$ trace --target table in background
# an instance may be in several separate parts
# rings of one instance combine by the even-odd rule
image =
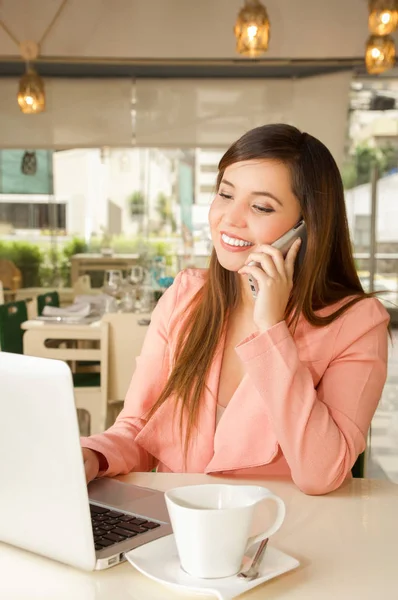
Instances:
[[[77,280],[79,276],[89,271],[121,270],[125,271],[130,269],[134,266],[138,264],[140,258],[140,254],[116,254],[109,256],[98,254],[82,253],[84,254],[76,254],[71,257],[71,280],[72,286]]]
[[[60,288],[54,287],[49,287],[43,288],[37,287],[35,288],[21,288],[15,292],[15,300],[36,300],[37,296],[48,293],[48,292],[57,291],[59,295],[60,307],[65,307],[73,304],[77,292],[71,287]],[[102,293],[102,289],[98,288],[90,288],[90,290],[85,292],[86,295],[98,295]]]
[[[289,600],[372,600],[379,598],[391,600],[397,597],[398,486],[388,481],[354,479],[345,483],[339,490],[326,496],[313,497],[302,494],[291,481],[217,477],[190,474],[136,473],[118,479],[140,485],[165,490],[178,486],[209,482],[254,483],[266,486],[285,500],[287,511],[285,523],[269,543],[298,559],[302,562],[298,569],[264,584],[242,596],[242,600],[262,600],[266,598]],[[103,572],[86,573],[8,546],[0,543],[0,597],[9,600],[107,600],[167,600],[175,598],[195,600],[199,596],[174,591],[152,581],[125,563]]]

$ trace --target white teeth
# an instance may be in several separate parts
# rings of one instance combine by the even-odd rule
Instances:
[[[232,238],[226,235],[227,234],[222,234],[222,240],[229,245],[234,246],[242,246],[240,247],[247,246],[251,246],[254,245],[250,242],[248,242],[243,240],[239,240],[235,238]]]

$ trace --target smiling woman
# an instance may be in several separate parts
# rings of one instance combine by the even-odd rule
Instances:
[[[305,493],[320,494],[336,489],[350,474],[352,466],[365,447],[367,432],[386,378],[388,313],[376,299],[364,293],[355,269],[347,225],[342,182],[336,163],[327,148],[317,139],[289,125],[277,124],[252,129],[232,145],[220,161],[217,188],[209,216],[214,247],[209,269],[183,271],[158,303],[122,411],[114,425],[105,433],[82,440],[88,480],[98,475],[113,475],[157,467],[159,471],[224,472],[290,476]],[[302,245],[303,259],[296,262],[301,242],[295,240],[285,254],[271,244],[304,219],[309,239]],[[253,299],[248,282],[248,274],[258,282],[257,300]]]
[[[220,264],[228,270],[235,271],[244,266],[248,255],[247,248],[272,243],[297,223],[301,213],[300,203],[291,190],[289,170],[282,162],[270,159],[237,162],[228,166],[218,187],[218,192],[211,206],[209,218],[213,242]],[[234,255],[238,251],[239,255]]]

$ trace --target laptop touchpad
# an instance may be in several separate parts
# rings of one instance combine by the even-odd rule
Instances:
[[[90,500],[98,502],[102,504],[108,504],[115,507],[124,508],[128,510],[129,506],[140,500],[156,494],[154,490],[124,483],[113,479],[101,478],[89,483],[88,490]]]

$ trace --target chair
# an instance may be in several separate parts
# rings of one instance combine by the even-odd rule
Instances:
[[[139,325],[138,321],[147,316],[128,313],[109,313],[102,316],[102,321],[108,323],[109,329],[108,380],[108,427],[113,424],[123,406],[124,401],[135,367],[135,358],[141,353],[141,349],[148,327]]]
[[[147,315],[141,315],[133,313],[107,313],[102,318],[102,322],[107,323],[109,327],[108,384],[108,402],[124,401],[135,367],[135,358],[140,355],[145,336],[148,329],[148,325],[140,325],[139,321],[148,317]]]
[[[12,261],[5,259],[0,259],[0,279],[2,282],[4,289],[15,291],[21,287],[22,279],[21,272]]]
[[[370,426],[366,438],[366,445],[365,449],[357,458],[351,470],[353,478],[362,478],[366,477],[367,465],[368,456],[370,451],[371,445],[372,426]]]
[[[365,451],[358,456],[358,457],[356,461],[353,466],[351,471],[354,478],[364,478],[365,474]]]
[[[60,307],[60,301],[59,294],[56,290],[52,292],[48,292],[37,296],[37,315],[41,316],[46,305],[47,306]],[[96,361],[91,361],[93,362],[88,362],[82,367],[78,364],[73,363],[72,370],[74,372],[81,367],[82,372],[87,372],[87,368],[90,370],[92,366],[99,367],[100,363]],[[67,344],[67,340],[61,340],[53,341],[53,345],[57,346],[61,344],[66,344],[72,347],[76,346],[74,342]],[[83,378],[84,382],[86,380]]]
[[[59,295],[57,291],[50,292],[43,294],[37,295],[37,313],[39,316],[42,315],[45,306],[51,306],[58,307],[60,306]]]
[[[75,402],[76,408],[88,411],[90,418],[90,435],[106,430],[108,389],[108,324],[100,322],[90,326],[79,326],[75,328],[68,326],[61,328],[55,326],[49,327],[45,326],[27,330],[24,337],[24,353],[28,355],[67,361],[98,361],[101,369],[100,373],[73,373]],[[99,348],[54,346],[57,340],[68,341],[94,341],[99,342]]]
[[[3,285],[2,281],[0,281],[0,305],[4,304],[4,298]]]
[[[21,328],[21,324],[27,320],[27,309],[25,301],[18,301],[0,305],[0,349],[5,352],[23,354],[23,340],[24,332]]]

